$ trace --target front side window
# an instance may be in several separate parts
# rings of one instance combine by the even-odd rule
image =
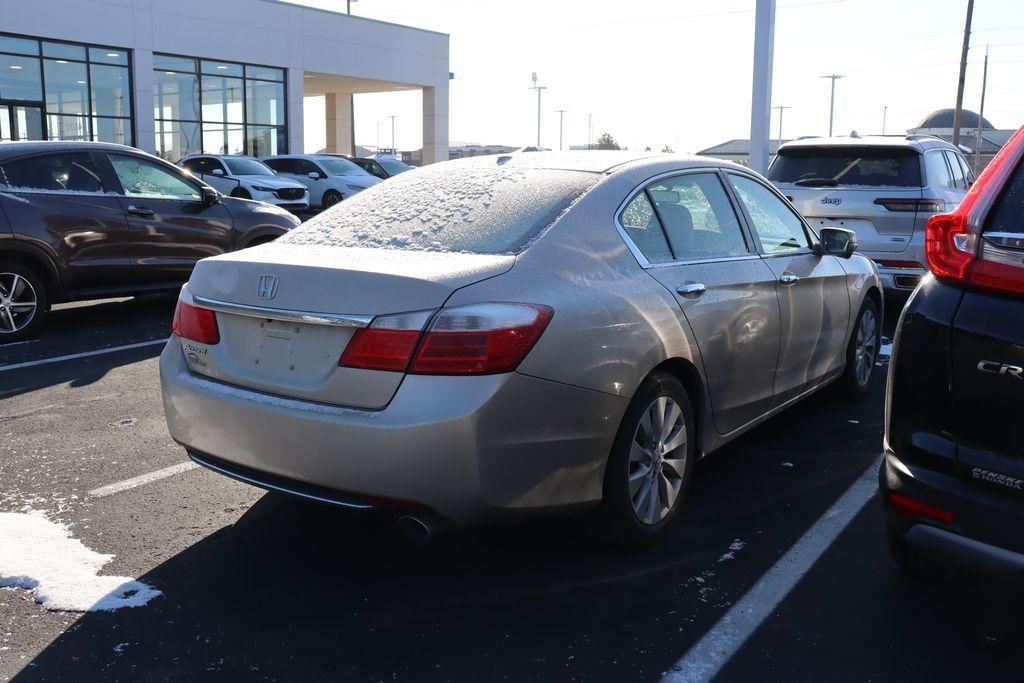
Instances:
[[[3,183],[12,191],[28,191],[90,193],[102,193],[104,190],[101,179],[90,154],[80,152],[38,156],[9,162],[0,167]]]
[[[717,175],[712,173],[693,173],[660,180],[648,186],[647,190],[657,209],[677,260],[738,256],[748,253],[742,230],[731,203]]]
[[[778,197],[764,185],[748,177],[729,173],[730,180],[751,219],[753,229],[760,241],[764,252],[770,254],[785,253],[809,248],[810,244],[801,219]]]
[[[130,155],[110,154],[109,158],[124,191],[125,195],[160,199],[201,200],[201,195],[197,187],[188,182],[175,172],[147,159]]]
[[[656,215],[646,192],[640,192],[628,203],[619,216],[619,223],[630,239],[650,263],[667,262],[673,260],[673,255],[661,225]]]

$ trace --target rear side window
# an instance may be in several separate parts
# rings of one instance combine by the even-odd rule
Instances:
[[[963,170],[957,159],[958,155],[950,151],[946,151],[945,154],[946,158],[951,170],[953,179],[952,186],[957,189],[966,189],[966,181],[963,172]]]
[[[1020,162],[1015,170],[989,213],[986,231],[1019,233],[1024,234],[1024,162]]]
[[[650,263],[655,263],[673,261],[673,256],[661,225],[659,222],[646,192],[641,192],[635,196],[623,210],[618,218],[620,224],[633,243]]]
[[[658,181],[646,189],[653,200],[678,260],[735,256],[749,253],[737,218],[730,201],[717,175],[709,173],[696,173],[678,176]]]
[[[0,167],[0,175],[4,184],[11,190],[84,193],[100,193],[104,191],[99,173],[93,163],[91,155],[87,153],[63,153],[28,158],[9,162]]]
[[[912,149],[861,146],[841,147],[824,147],[800,147],[780,150],[766,177],[774,183],[788,183],[815,187],[857,186],[880,187],[921,187],[920,155]]]
[[[266,159],[264,163],[279,173],[286,173],[293,174],[297,173],[295,161],[294,159],[284,158]]]
[[[943,188],[950,189],[954,187],[953,179],[948,165],[945,160],[944,155],[941,151],[933,151],[925,154],[926,175],[928,185],[933,188]]]
[[[361,192],[308,221],[279,240],[287,243],[408,250],[502,254],[519,253],[578,197],[592,187],[602,176],[592,173],[497,165],[491,157],[472,160],[435,164],[395,177]]]

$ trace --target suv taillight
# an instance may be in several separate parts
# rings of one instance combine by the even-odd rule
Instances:
[[[173,333],[181,338],[190,340],[209,345],[216,345],[220,341],[218,325],[214,311],[190,305],[179,299],[175,310],[172,327]]]
[[[380,316],[368,327],[356,331],[342,355],[339,366],[431,375],[472,375],[506,373],[516,369],[538,340],[553,315],[551,307],[533,304],[488,302],[441,309],[436,314],[425,332],[420,333],[431,312],[422,312],[400,316]]]
[[[984,215],[1024,155],[1024,126],[1006,144],[978,178],[954,212],[932,216],[928,221],[925,239],[927,261],[932,272],[939,280],[1016,294],[1024,293],[1024,267],[1008,263],[997,254],[998,249],[988,246],[981,231]],[[975,211],[980,201],[982,206]]]
[[[882,206],[892,212],[913,212],[934,213],[942,210],[945,206],[944,202],[932,199],[902,198],[878,198],[874,200],[874,204]]]

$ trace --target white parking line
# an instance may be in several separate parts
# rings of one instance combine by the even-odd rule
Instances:
[[[780,603],[877,491],[877,473],[880,459],[874,462],[844,493],[759,580],[662,678],[662,683],[686,683],[707,682],[714,678],[751,635],[775,610]]]
[[[188,461],[115,483],[89,491],[89,495],[95,497],[104,497],[140,486],[198,468],[196,463]]]
[[[169,338],[163,338],[119,346],[78,353],[7,365],[0,366],[0,372],[4,372],[24,368],[82,358],[155,345],[158,344],[165,344]]]

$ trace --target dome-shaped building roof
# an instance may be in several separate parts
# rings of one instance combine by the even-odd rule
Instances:
[[[919,123],[915,127],[915,129],[952,129],[954,125],[955,110],[952,108],[945,108],[936,110],[929,114]],[[977,129],[978,125],[979,115],[972,111],[964,109],[961,116],[961,128]],[[994,126],[986,119],[982,117],[982,129],[994,130]]]

